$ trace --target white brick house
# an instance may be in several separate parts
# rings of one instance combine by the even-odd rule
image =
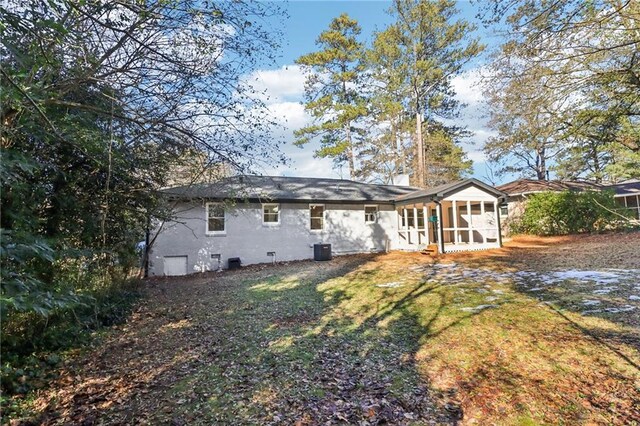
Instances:
[[[501,241],[498,208],[504,194],[476,179],[469,179],[427,190],[404,186],[367,184],[346,180],[317,178],[237,176],[211,184],[166,189],[164,193],[173,204],[174,216],[170,222],[160,224],[155,231],[149,254],[149,275],[178,275],[227,268],[229,258],[240,258],[242,265],[313,258],[314,243],[331,244],[333,254],[341,254],[398,250],[420,250],[431,244],[437,244],[440,252],[500,247]]]

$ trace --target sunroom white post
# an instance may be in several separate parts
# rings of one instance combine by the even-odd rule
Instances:
[[[423,223],[425,235],[426,243],[428,245],[430,244],[429,229],[428,230],[429,225],[427,213],[427,208],[426,204],[423,204]]]
[[[436,208],[437,216],[437,222],[438,226],[436,231],[438,236],[438,239],[440,247],[440,253],[444,254],[445,252],[444,234],[443,230],[442,217],[443,216],[442,211],[442,206],[441,202],[437,202],[437,210]]]
[[[469,199],[466,204],[467,208],[468,220],[468,241],[470,245],[474,242],[473,227],[473,221],[471,211],[471,202]]]
[[[499,247],[502,247],[502,242],[501,229],[499,213],[498,207],[498,202],[494,200],[493,205],[494,203],[494,209],[495,219],[497,234],[497,239]]]
[[[408,220],[408,216],[406,207],[403,207],[403,211],[404,225],[403,229],[406,230],[405,235],[406,240],[407,244],[410,244],[410,234]]]
[[[414,232],[416,237],[415,241],[416,241],[418,245],[420,243],[419,232],[419,228],[417,212],[417,208],[415,204],[414,203],[413,212],[414,228]]]
[[[457,207],[456,200],[452,200],[452,214],[453,218],[454,238],[454,244],[458,244],[459,241],[458,228]]]
[[[481,201],[481,205],[480,203],[481,209],[481,216],[482,220],[481,223],[482,223],[484,227],[486,227],[486,223],[485,210],[485,201]],[[481,232],[482,242],[484,245],[486,242],[486,238],[485,236],[486,230],[484,230]]]

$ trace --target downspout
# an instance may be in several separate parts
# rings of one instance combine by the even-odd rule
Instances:
[[[443,213],[442,206],[440,201],[436,199],[432,199],[436,204],[439,218],[438,223],[438,233],[439,237],[438,240],[439,248],[439,252],[443,254],[445,253],[444,243],[443,220]]]
[[[499,198],[500,202],[498,203],[497,204],[497,208],[495,214],[497,219],[498,235],[498,239],[499,247],[502,247],[502,231],[500,215],[500,209],[502,204],[506,202],[506,199],[502,198]]]

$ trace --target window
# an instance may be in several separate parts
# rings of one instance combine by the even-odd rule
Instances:
[[[320,230],[324,229],[324,205],[310,205],[310,230]]]
[[[220,234],[225,232],[225,213],[224,204],[220,203],[207,203],[206,206],[207,222],[206,229],[206,233],[211,234]]]
[[[279,224],[280,220],[279,211],[279,204],[263,204],[263,224]]]
[[[377,218],[378,207],[374,205],[370,206],[365,205],[364,209],[365,215],[365,223],[372,223],[376,222]]]
[[[503,216],[507,216],[508,214],[508,206],[506,205],[501,205],[500,208],[500,215]]]
[[[416,220],[417,224],[417,228],[424,228],[424,212],[421,208],[417,210],[417,218]]]
[[[401,220],[401,226],[403,229],[412,228],[414,227],[414,218],[413,211],[412,207],[407,209],[399,209],[398,212],[400,216]],[[405,210],[406,212],[406,218],[407,220],[405,222]]]

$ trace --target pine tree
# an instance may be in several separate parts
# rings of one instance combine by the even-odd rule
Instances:
[[[364,68],[362,62],[365,47],[358,39],[361,29],[357,22],[344,13],[331,21],[328,29],[322,32],[315,43],[320,50],[302,56],[295,61],[306,70],[305,95],[305,108],[313,118],[313,123],[295,132],[296,139],[295,144],[302,147],[320,136],[322,147],[315,152],[315,156],[333,158],[336,164],[347,163],[350,177],[354,177],[356,173],[355,152],[356,141],[365,133],[362,128],[357,127],[357,122],[368,112],[362,93],[361,86]]]
[[[435,123],[438,118],[450,118],[456,115],[458,108],[450,83],[452,78],[461,72],[464,65],[480,53],[484,48],[477,39],[469,40],[469,34],[474,28],[471,24],[463,20],[452,21],[456,12],[454,0],[395,0],[389,12],[398,19],[382,35],[391,43],[398,45],[403,64],[392,71],[402,73],[410,100],[405,103],[408,112],[415,117],[415,140],[416,166],[414,181],[416,185],[423,186],[427,185],[425,163],[424,130],[430,131],[430,123]]]

